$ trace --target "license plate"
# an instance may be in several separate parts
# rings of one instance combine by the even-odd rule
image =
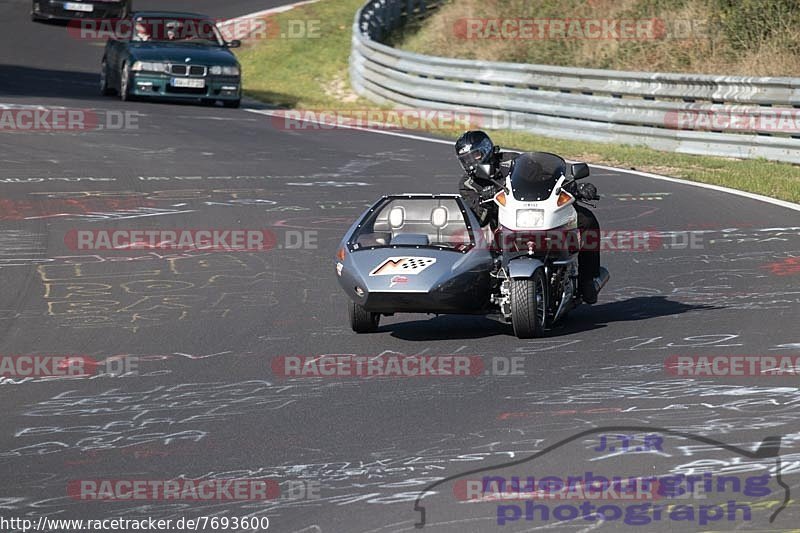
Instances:
[[[93,5],[89,4],[70,2],[66,2],[64,5],[64,9],[67,10],[85,12],[93,12]]]
[[[191,88],[205,88],[205,79],[179,78],[172,78],[172,84],[174,87]]]

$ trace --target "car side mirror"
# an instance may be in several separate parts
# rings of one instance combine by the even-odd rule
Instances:
[[[590,175],[590,171],[589,166],[585,163],[576,163],[571,165],[572,176],[574,180],[579,180],[587,177]]]
[[[241,45],[241,41],[237,39],[226,43],[226,47],[229,48],[239,48]]]

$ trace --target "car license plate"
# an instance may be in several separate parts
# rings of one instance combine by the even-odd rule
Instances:
[[[181,78],[172,78],[172,84],[174,87],[191,88],[205,88],[205,79]]]
[[[64,9],[67,10],[85,12],[93,12],[93,5],[91,4],[80,3],[70,2],[66,2],[64,5]]]

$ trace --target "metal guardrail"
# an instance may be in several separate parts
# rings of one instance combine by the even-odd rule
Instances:
[[[353,31],[350,71],[352,85],[357,93],[378,103],[441,110],[468,112],[483,119],[482,123],[488,130],[493,126],[517,128],[552,137],[648,146],[660,150],[684,153],[742,158],[763,158],[800,164],[800,78],[768,78],[618,71],[444,58],[401,51],[383,44],[389,35],[414,19],[424,17],[443,0],[371,0],[356,13]]]

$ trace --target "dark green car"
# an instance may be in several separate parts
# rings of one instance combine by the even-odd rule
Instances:
[[[240,46],[240,41],[226,42],[212,19],[199,14],[164,12],[136,12],[130,18],[119,21],[112,38],[107,41],[101,67],[100,91],[106,95],[118,93],[123,100],[150,97],[174,99],[194,99],[210,105],[220,100],[226,107],[239,107],[241,98],[241,82],[240,65],[230,49]]]

